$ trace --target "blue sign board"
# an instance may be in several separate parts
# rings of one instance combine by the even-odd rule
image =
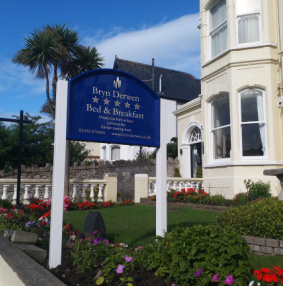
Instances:
[[[160,147],[160,99],[150,87],[137,78],[127,73],[121,71],[108,69],[99,69],[83,73],[69,81],[68,93],[67,139],[74,140],[113,143],[132,145],[151,146],[156,147]]]

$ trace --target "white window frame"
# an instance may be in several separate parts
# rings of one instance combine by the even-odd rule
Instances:
[[[246,88],[239,91],[238,94],[239,115],[239,131],[240,147],[241,161],[259,161],[259,160],[263,161],[267,160],[268,156],[267,157],[268,147],[267,134],[266,113],[266,109],[265,92],[263,89],[255,87],[256,88]],[[260,124],[258,123],[265,124],[265,134],[264,138],[265,140],[265,148],[264,155],[262,156],[245,156],[243,155],[242,132],[242,125],[255,124]],[[264,120],[262,121],[256,121],[242,122],[241,98],[241,95],[248,90],[258,90],[262,93],[263,101],[263,112]]]
[[[215,27],[211,31],[210,24],[211,14],[211,10],[217,3],[221,1],[221,0],[215,2],[209,6],[207,15],[208,31],[208,39],[209,37],[208,46],[208,54],[210,59],[212,59],[216,58],[220,55],[224,53],[228,50],[228,43],[226,44],[226,48],[217,54],[213,56],[212,55],[212,41],[211,34],[214,32],[226,23],[227,29],[227,39],[228,37],[228,25],[227,12],[226,15],[226,20],[222,22]],[[226,6],[227,8],[227,0],[225,0]]]
[[[232,149],[232,142],[231,123],[231,115],[230,100],[230,95],[228,92],[224,92],[219,95],[214,97],[213,97],[209,103],[209,108],[208,113],[210,125],[209,127],[210,129],[210,145],[209,143],[210,149],[210,157],[209,155],[210,163],[213,164],[217,164],[224,165],[230,162],[231,160],[231,153],[229,158],[219,158],[221,159],[214,158],[214,136],[213,131],[230,127],[230,132],[231,140],[230,144]],[[212,128],[212,105],[214,101],[226,96],[228,96],[229,98],[229,110],[230,120],[230,124],[215,128]]]
[[[238,14],[238,0],[236,0],[236,29],[237,41],[237,45],[240,47],[257,46],[261,44],[262,42],[262,27],[261,10],[262,12],[261,2],[262,1],[258,0],[259,4],[259,11],[252,13],[248,13]],[[240,43],[239,42],[239,21],[242,16],[254,15],[256,14],[258,15],[259,27],[258,25],[259,33],[259,40],[254,42]],[[249,0],[245,0],[247,1]]]

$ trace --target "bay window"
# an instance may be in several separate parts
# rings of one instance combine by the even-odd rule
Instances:
[[[263,91],[259,89],[250,89],[242,91],[240,94],[241,120],[242,151],[242,156],[255,158],[261,156],[261,157],[266,155],[266,124],[265,119],[264,96]]]
[[[216,56],[222,52],[227,49],[227,21],[226,4],[226,0],[221,0],[215,4],[210,10],[210,14],[209,33],[211,48],[211,57],[215,57]]]
[[[256,42],[260,41],[260,1],[258,0],[237,0],[237,15],[238,37],[238,43],[240,44]]]
[[[219,159],[230,158],[231,142],[230,120],[229,93],[227,93],[216,99],[211,103],[211,127],[212,139],[213,159]]]

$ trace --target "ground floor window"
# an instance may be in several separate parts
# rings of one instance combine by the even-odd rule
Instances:
[[[240,126],[241,130],[242,152],[242,156],[249,157],[264,156],[266,152],[266,128],[265,115],[264,96],[264,92],[259,89],[248,89],[241,92],[240,95],[241,121]]]
[[[226,93],[212,101],[211,106],[211,131],[212,141],[213,159],[219,159],[230,158],[231,142],[230,119],[229,95],[229,94]]]

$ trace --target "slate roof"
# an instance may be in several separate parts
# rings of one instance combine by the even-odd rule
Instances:
[[[184,103],[192,100],[198,97],[201,92],[200,84],[200,80],[197,79],[190,74],[183,72],[157,67],[152,65],[148,65],[120,59],[116,57],[113,68],[114,69],[123,71],[133,75],[143,81],[152,88],[152,75],[154,71],[154,87],[153,89],[160,97],[173,100]],[[162,74],[162,91],[163,92],[159,93],[159,78]]]

